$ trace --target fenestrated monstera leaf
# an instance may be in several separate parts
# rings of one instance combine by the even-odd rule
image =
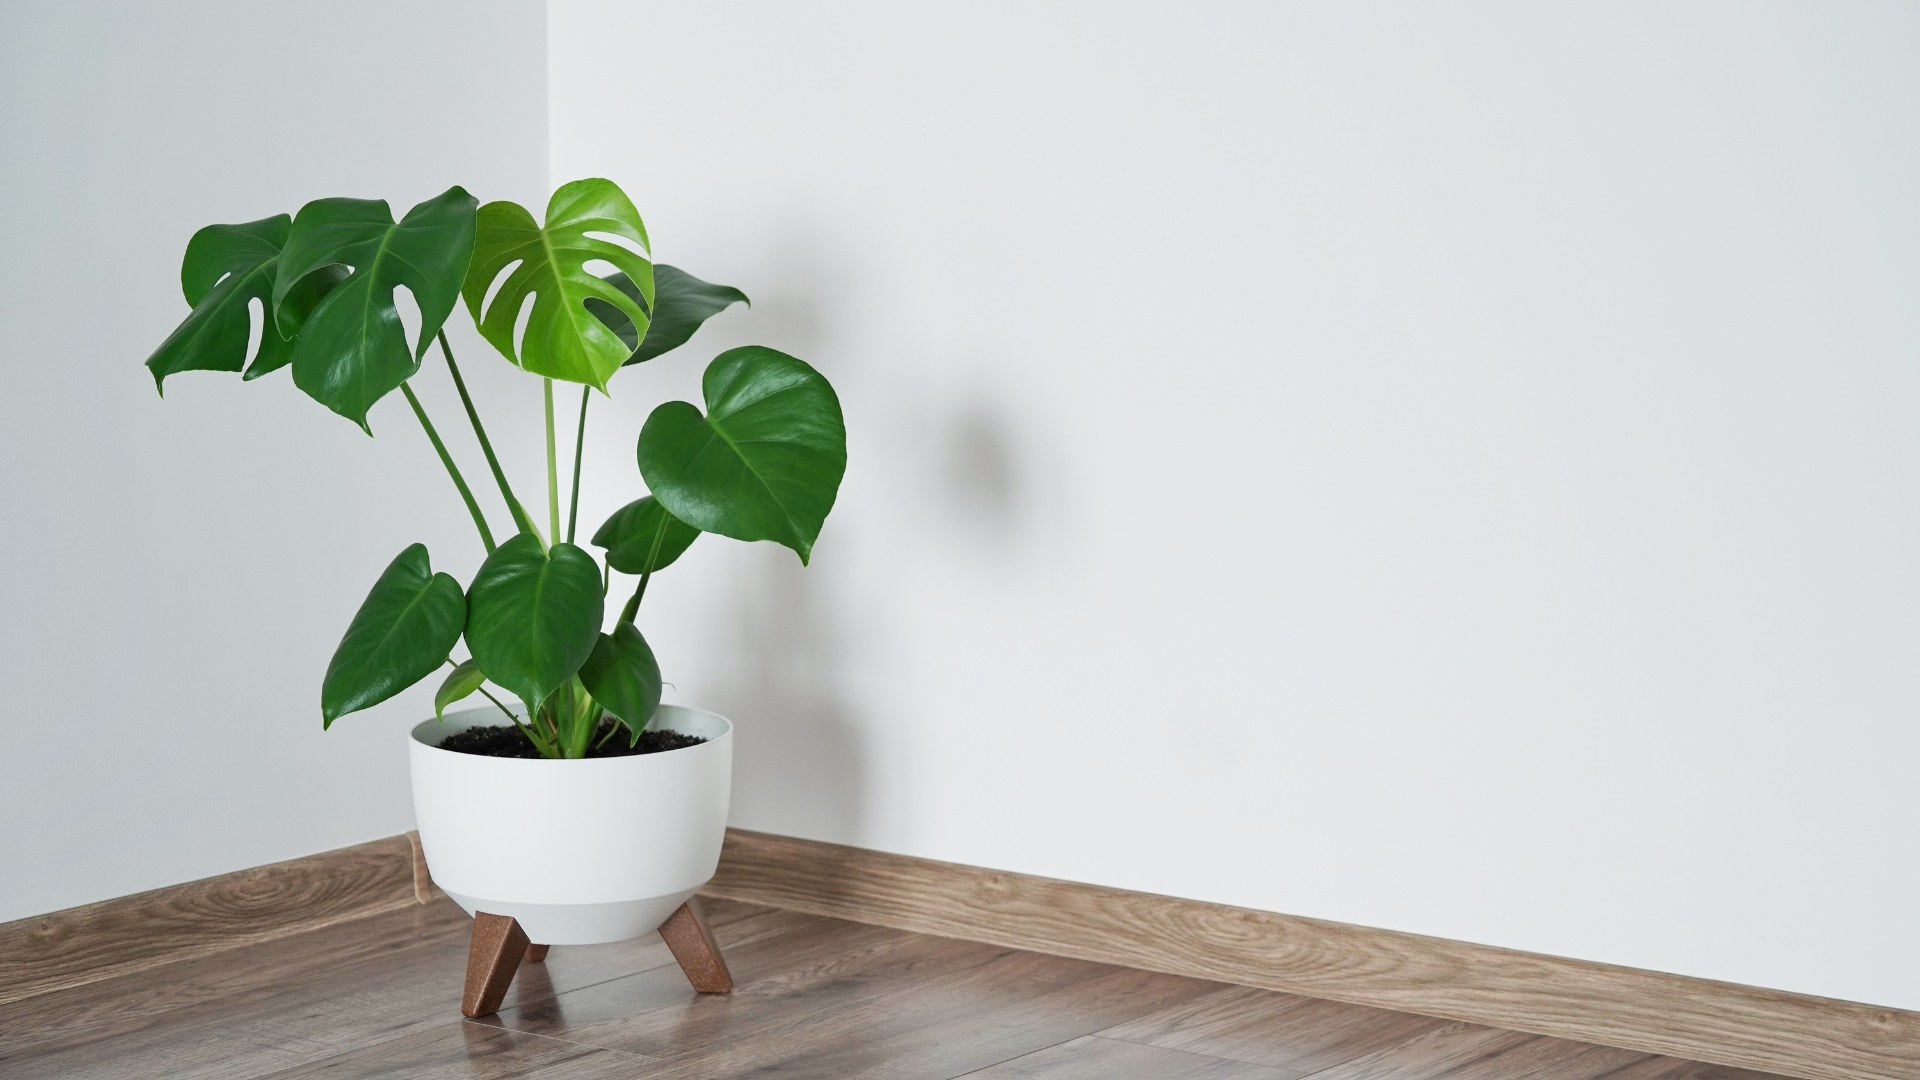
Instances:
[[[736,288],[706,282],[668,264],[655,264],[655,294],[651,307],[651,319],[642,341],[634,326],[621,310],[594,298],[586,302],[587,308],[610,327],[633,352],[625,362],[626,366],[650,360],[684,344],[705,321],[736,302],[752,304],[745,293]],[[622,272],[604,278],[637,302],[643,301],[637,285]]]
[[[602,633],[589,657],[578,672],[582,684],[595,701],[629,727],[632,741],[636,742],[656,711],[662,695],[662,677],[656,658],[641,633],[630,623],[620,623],[611,634]]]
[[[845,427],[838,399],[827,380],[803,361],[766,347],[750,346],[725,351],[709,365],[702,379],[707,415],[688,402],[669,402],[656,408],[645,423],[636,447],[640,470],[652,494],[675,517],[695,528],[747,541],[772,540],[793,549],[805,563],[834,500],[846,466]]]
[[[599,232],[624,237],[646,247],[650,246],[638,212],[618,186],[605,179],[584,179],[564,185],[550,198],[544,226],[537,224],[527,210],[513,202],[493,202],[479,208],[477,240],[462,292],[481,333],[507,358],[531,373],[606,389],[606,381],[628,358],[631,350],[607,324],[587,310],[586,301],[592,298],[619,311],[644,334],[654,293],[652,262],[615,242],[588,235]],[[626,274],[637,288],[638,300],[586,270],[587,262],[607,261]],[[530,294],[534,299],[521,342],[514,342],[516,322]],[[504,270],[518,262],[489,304],[486,292]]]
[[[377,704],[420,681],[446,661],[466,622],[466,602],[458,582],[446,573],[432,573],[427,547],[415,543],[403,551],[381,575],[353,619],[328,666],[322,689],[323,729],[339,717]]]
[[[466,639],[474,661],[488,679],[520,696],[531,713],[558,686],[573,676],[595,648],[604,614],[602,579],[594,558],[576,546],[562,542],[543,552],[539,537],[523,531],[501,545],[483,562],[468,592]]]
[[[328,264],[350,266],[354,272],[325,296],[307,317],[292,351],[293,379],[302,391],[366,429],[366,414],[373,404],[411,377],[456,303],[474,243],[476,200],[457,185],[436,198],[417,205],[397,224],[385,200],[329,198],[308,203],[294,219],[274,284],[272,310],[284,334],[296,310],[293,293],[303,277]],[[411,291],[422,319],[417,345],[409,350],[393,295],[399,285]]]
[[[634,575],[649,574],[673,563],[701,535],[698,530],[674,517],[652,496],[646,496],[617,510],[596,532],[590,542],[607,550],[607,562],[615,570]]]
[[[196,232],[187,246],[181,272],[182,290],[193,311],[146,361],[162,394],[165,376],[187,370],[241,371],[246,364],[250,329],[249,304],[257,298],[268,315],[252,362],[244,377],[249,380],[283,366],[291,359],[295,333],[313,308],[347,274],[343,267],[321,266],[293,285],[286,299],[284,322],[277,326],[271,316],[271,294],[292,220],[284,214],[248,223],[210,225]]]

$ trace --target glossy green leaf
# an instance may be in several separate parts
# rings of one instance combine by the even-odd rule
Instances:
[[[474,661],[490,680],[520,696],[531,713],[559,685],[575,674],[594,648],[603,618],[602,581],[597,564],[587,552],[566,542],[553,545],[550,553],[542,550],[539,537],[522,532],[499,546],[483,563],[468,592],[466,636]]]
[[[278,335],[285,326],[301,327],[314,309],[338,285],[350,276],[349,268],[338,264],[330,264],[313,271],[296,283],[281,303],[279,319],[267,319],[263,328],[263,345],[243,376],[243,381],[250,381],[286,366],[293,361],[295,340],[278,339]],[[270,330],[276,335],[276,346],[270,351],[264,348],[265,336]]]
[[[726,351],[711,363],[702,378],[707,414],[687,402],[669,402],[655,409],[644,425],[636,448],[640,470],[654,496],[677,518],[698,529],[748,541],[771,540],[793,549],[805,563],[834,500],[846,467],[845,428],[838,399],[827,380],[801,360],[765,347],[751,346]]]
[[[636,736],[652,718],[662,697],[662,677],[657,661],[650,647],[638,630],[631,623],[621,623],[611,635],[602,633],[588,658],[579,671],[580,681],[598,704],[624,722]]]
[[[632,352],[625,363],[631,365],[652,359],[686,343],[705,321],[734,303],[751,303],[745,293],[733,287],[708,283],[667,264],[654,264],[656,293],[650,306],[651,319],[642,342],[630,319],[619,309],[596,299],[586,301],[588,309],[611,327]],[[605,279],[637,302],[645,302],[637,286],[625,274],[615,273]]]
[[[299,334],[291,356],[295,385],[323,404],[365,428],[368,409],[418,371],[421,358],[455,306],[474,243],[476,199],[457,186],[417,206],[396,224],[386,201],[333,198],[310,201],[295,217],[275,281],[272,309],[284,334],[297,311],[296,288],[307,275],[329,265],[350,266],[354,271],[313,308]],[[393,293],[402,285],[410,291],[422,317],[417,343],[409,349]]]
[[[322,687],[323,728],[339,717],[382,702],[426,677],[446,661],[466,622],[466,603],[457,580],[444,573],[432,573],[427,547],[417,543],[404,550],[384,571],[354,617],[328,667]]]
[[[478,690],[487,678],[475,662],[470,659],[459,665],[450,673],[437,692],[435,698],[436,721],[441,718],[447,706],[464,699]]]
[[[607,380],[627,359],[631,352],[611,327],[586,309],[590,298],[621,312],[632,326],[646,328],[653,295],[653,266],[648,259],[619,244],[588,234],[601,233],[624,237],[646,247],[649,243],[638,212],[618,186],[605,179],[586,179],[563,185],[550,199],[544,225],[537,224],[527,210],[512,202],[496,202],[480,207],[478,235],[462,292],[481,332],[503,355],[528,371],[559,380],[588,384],[605,390]],[[588,271],[585,264],[595,260],[611,263],[637,286],[638,299]],[[533,301],[521,341],[515,342],[515,325],[530,295]],[[502,273],[517,263],[488,304],[485,295]]]
[[[593,535],[592,543],[607,550],[607,561],[615,570],[634,575],[650,573],[673,563],[701,535],[698,530],[674,517],[650,495],[621,507]]]
[[[185,370],[241,371],[246,364],[251,322],[248,309],[252,300],[259,299],[265,312],[271,312],[271,294],[292,222],[285,214],[244,224],[207,226],[194,234],[187,247],[180,276],[183,290],[192,311],[146,362],[162,391],[165,376]],[[291,359],[295,333],[316,304],[346,275],[342,267],[320,267],[295,284],[289,294],[284,325],[265,319],[261,338],[245,378],[254,378],[285,365]]]

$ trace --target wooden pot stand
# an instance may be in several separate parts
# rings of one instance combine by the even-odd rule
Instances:
[[[496,1013],[521,962],[543,962],[550,946],[531,942],[514,918],[480,912],[475,914],[461,1011],[469,1018]],[[658,931],[695,990],[702,993],[730,994],[733,981],[695,896],[678,908]]]

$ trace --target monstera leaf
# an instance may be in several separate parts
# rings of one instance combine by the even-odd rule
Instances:
[[[668,264],[655,264],[655,293],[651,307],[651,319],[642,341],[632,322],[621,310],[595,298],[586,301],[587,308],[610,327],[633,352],[625,362],[626,366],[647,361],[684,344],[706,320],[736,302],[751,304],[747,296],[736,288],[708,283]],[[626,274],[617,273],[604,278],[637,302],[643,302],[639,289]]]
[[[294,219],[275,280],[272,309],[282,334],[288,333],[297,312],[294,290],[308,274],[328,265],[351,266],[354,272],[321,300],[302,326],[291,356],[295,384],[327,407],[366,428],[366,414],[373,404],[411,377],[456,303],[474,242],[476,200],[458,186],[414,208],[396,224],[386,201],[333,198],[310,201]],[[398,285],[410,289],[422,319],[417,345],[410,351],[393,297]]]
[[[592,544],[607,549],[607,562],[614,569],[632,575],[649,574],[673,563],[700,535],[699,531],[674,517],[650,495],[621,507],[593,535]]]
[[[292,220],[284,214],[245,224],[214,224],[197,231],[187,246],[181,272],[182,289],[193,311],[146,361],[162,393],[165,376],[185,370],[241,371],[246,364],[250,329],[249,304],[257,298],[270,313],[271,294]],[[282,325],[266,319],[252,365],[244,377],[249,380],[283,366],[291,359],[295,333],[316,304],[346,275],[344,268],[325,265],[296,282],[288,293]]]
[[[323,729],[341,716],[382,702],[422,679],[444,663],[459,638],[466,616],[466,603],[457,580],[444,573],[432,573],[427,547],[416,543],[403,551],[384,571],[357,612],[328,666],[322,689]]]
[[[563,185],[549,201],[544,226],[514,202],[493,202],[480,208],[477,240],[462,292],[481,333],[506,357],[528,371],[555,379],[586,384],[605,390],[607,380],[627,359],[631,352],[611,327],[586,309],[589,298],[615,309],[643,333],[654,294],[651,261],[616,243],[588,234],[603,233],[624,237],[646,247],[648,240],[637,210],[617,186],[605,179],[586,179]],[[637,299],[585,269],[589,261],[607,261],[627,275],[636,287]],[[517,349],[514,337],[516,324],[529,296],[534,302]],[[517,262],[489,304],[485,295],[502,272]]]
[[[591,654],[578,673],[582,684],[597,703],[629,726],[634,742],[654,715],[662,695],[662,676],[655,656],[642,635],[631,623],[620,623],[612,634],[601,633]]]
[[[573,676],[591,653],[598,639],[604,611],[601,574],[593,558],[579,547],[562,542],[545,552],[538,537],[523,531],[501,545],[483,563],[468,592],[466,636],[473,660],[486,678],[520,696],[531,713],[558,686]]]
[[[839,402],[827,380],[801,360],[768,348],[751,346],[725,351],[710,364],[702,378],[707,415],[688,402],[669,402],[655,409],[643,426],[636,449],[640,470],[654,497],[676,518],[695,528],[747,541],[772,540],[793,549],[805,563],[834,500],[846,467],[845,430]]]

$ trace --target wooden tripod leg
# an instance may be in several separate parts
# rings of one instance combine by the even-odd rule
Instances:
[[[732,979],[720,950],[709,929],[696,897],[690,899],[673,913],[659,929],[660,934],[696,991],[703,993],[727,994],[732,990]]]
[[[543,944],[530,944],[524,956],[524,962],[541,962],[546,959],[550,946]]]
[[[472,933],[461,1013],[468,1017],[479,1017],[497,1012],[516,971],[528,949],[529,940],[514,918],[476,912]]]

